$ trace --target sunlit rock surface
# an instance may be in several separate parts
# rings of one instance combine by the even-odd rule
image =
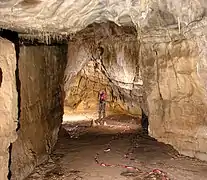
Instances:
[[[17,116],[17,102],[16,79],[15,73],[16,67],[16,58],[15,47],[13,43],[9,41],[2,38],[0,38],[0,74],[0,121],[1,119],[0,126],[0,179],[5,180],[3,179],[7,179],[9,163],[9,148],[10,144],[14,142],[16,140]]]

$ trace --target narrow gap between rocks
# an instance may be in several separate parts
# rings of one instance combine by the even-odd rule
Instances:
[[[145,112],[146,99],[144,99],[143,83],[141,75],[141,65],[139,57],[139,46],[136,40],[137,35],[133,28],[126,28],[120,29],[109,23],[107,28],[103,32],[101,26],[95,24],[88,27],[87,31],[80,32],[69,42],[68,49],[68,63],[65,72],[65,82],[64,86],[65,93],[63,122],[60,129],[57,143],[47,162],[37,167],[26,180],[32,180],[36,179],[43,180],[112,180],[116,179],[121,180],[150,180],[154,179],[158,180],[181,179],[202,179],[206,174],[203,168],[204,163],[200,161],[182,156],[171,146],[158,141],[147,134],[148,126],[147,116]],[[103,91],[107,94],[106,106],[106,116],[99,118],[99,106],[100,108],[99,95]],[[92,32],[91,36],[84,32]]]
[[[3,80],[3,73],[1,67],[0,70],[0,88]]]

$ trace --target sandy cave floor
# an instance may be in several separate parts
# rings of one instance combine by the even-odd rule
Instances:
[[[198,160],[179,155],[171,146],[158,142],[154,139],[142,133],[140,129],[139,120],[128,116],[121,115],[119,116],[111,116],[106,118],[107,126],[101,126],[91,127],[91,122],[87,121],[71,122],[64,123],[59,135],[59,139],[53,152],[48,162],[39,166],[35,170],[26,180],[163,180],[167,179],[176,180],[207,180],[207,162],[203,162]]]

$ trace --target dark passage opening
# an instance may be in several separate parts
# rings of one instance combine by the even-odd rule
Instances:
[[[2,83],[3,77],[3,73],[1,67],[0,70],[0,88]]]

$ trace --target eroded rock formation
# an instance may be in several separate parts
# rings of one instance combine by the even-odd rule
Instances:
[[[139,45],[137,41],[137,34],[135,28],[131,27],[127,27],[121,28],[112,23],[105,23],[103,24],[94,24],[77,34],[69,43],[68,64],[65,72],[66,78],[65,90],[66,92],[66,101],[65,105],[75,109],[71,112],[82,111],[83,112],[91,111],[92,113],[96,113],[98,109],[98,94],[103,88],[107,93],[107,113],[127,113],[138,116],[141,115],[140,107],[143,103],[143,95],[142,80],[139,73],[140,72],[139,65]]]
[[[0,67],[1,71],[0,84],[0,117],[1,121],[0,126],[0,180],[1,178],[2,180],[7,179],[9,167],[9,155],[10,157],[9,150],[10,144],[14,142],[15,141],[17,137],[16,133],[17,123],[17,101],[16,78],[15,72],[16,68],[16,56],[15,47],[13,43],[7,40],[0,37]]]
[[[21,101],[20,128],[18,132],[18,139],[13,143],[11,171],[12,171],[12,179],[17,180],[21,180],[31,173],[34,167],[46,160],[56,142],[59,129],[62,121],[63,109],[63,79],[65,66],[66,64],[67,46],[46,46],[43,45],[39,46],[20,46],[19,63],[19,67],[21,86]]]
[[[73,87],[71,83],[77,75],[83,77],[81,69],[90,65],[89,61],[98,59],[96,51],[100,45],[103,49],[101,65],[108,74],[101,74],[107,79],[111,79],[109,89],[113,91],[116,97],[125,96],[125,99],[135,99],[129,93],[136,94],[140,88],[136,89],[132,85],[137,77],[143,81],[142,92],[143,101],[147,103],[145,110],[149,116],[150,124],[150,133],[159,140],[173,145],[179,152],[206,160],[207,147],[205,142],[207,137],[206,127],[207,123],[206,117],[207,65],[206,61],[207,53],[207,20],[206,16],[207,2],[203,0],[165,0],[161,1],[155,0],[101,0],[81,1],[73,0],[69,1],[45,0],[40,1],[32,0],[11,0],[0,2],[0,27],[17,31],[20,37],[31,39],[41,39],[49,44],[51,38],[61,40],[70,36],[69,43],[69,61],[67,69],[67,82]],[[39,159],[48,150],[45,146],[52,136],[51,132],[57,132],[57,126],[49,124],[50,114],[45,113],[56,108],[52,100],[57,99],[52,96],[58,91],[57,73],[61,71],[54,68],[53,64],[41,63],[28,56],[26,61],[23,57],[22,66],[22,77],[25,83],[22,87],[21,98],[25,104],[21,104],[22,110],[21,118],[24,119],[15,147],[19,144],[23,151],[17,150],[14,155],[13,170],[15,174],[23,178],[37,163],[35,159]],[[8,115],[3,122],[10,122],[0,126],[3,140],[2,159],[3,163],[1,175],[4,179],[7,173],[6,167],[9,161],[4,160],[8,154],[8,145],[15,139],[13,117]],[[93,23],[101,23],[111,21],[121,26],[127,26],[130,33],[125,31],[123,37],[123,32],[115,28],[115,32],[105,25],[95,31],[93,26],[77,34],[74,40],[72,35]],[[29,132],[29,139],[24,133],[28,130],[36,130],[29,127],[29,122],[35,124],[34,118],[40,126],[40,121],[45,123],[40,130],[40,136],[36,137]],[[0,81],[0,97],[5,100],[7,94],[3,88],[5,88],[5,68],[1,66],[3,82]],[[6,61],[14,53],[10,44],[6,50],[1,50],[0,55],[9,52],[0,59]],[[27,66],[31,58],[32,62],[31,72],[23,69]],[[47,89],[48,85],[45,80],[50,77],[50,85],[55,85],[52,90]],[[24,164],[22,171],[17,168],[17,159]],[[10,107],[2,111],[15,113],[16,109]],[[10,76],[14,82],[14,69],[12,63]],[[32,76],[36,77],[35,88],[31,85]],[[43,139],[44,143],[37,144],[35,138]],[[1,47],[6,46],[9,42],[1,40]],[[44,68],[52,68],[50,74],[46,74]],[[23,54],[29,53],[26,47],[21,49]],[[38,67],[43,76],[35,74]],[[139,56],[136,60],[126,55]],[[132,100],[122,108],[126,110]],[[35,103],[41,91],[41,99]],[[12,103],[16,103],[15,97],[10,99]],[[52,59],[50,63],[60,64]],[[52,147],[55,141],[49,141]],[[55,119],[59,121],[60,113]],[[22,157],[24,150],[27,155]],[[11,91],[11,97],[16,95]],[[45,58],[41,55],[40,60]],[[39,50],[37,54],[43,52]],[[128,60],[133,59],[132,63]]]
[[[172,41],[167,41],[157,42],[157,38],[155,37],[153,42],[147,40],[143,43],[141,48],[142,56],[142,72],[144,84],[144,88],[147,94],[147,98],[150,121],[150,127],[151,135],[161,141],[171,144],[181,153],[192,157],[196,157],[207,161],[207,155],[206,153],[207,147],[204,142],[207,140],[206,122],[206,90],[201,80],[201,78],[206,76],[205,72],[201,77],[198,71],[199,63],[203,60],[198,56],[201,52],[195,39],[182,38]]]

